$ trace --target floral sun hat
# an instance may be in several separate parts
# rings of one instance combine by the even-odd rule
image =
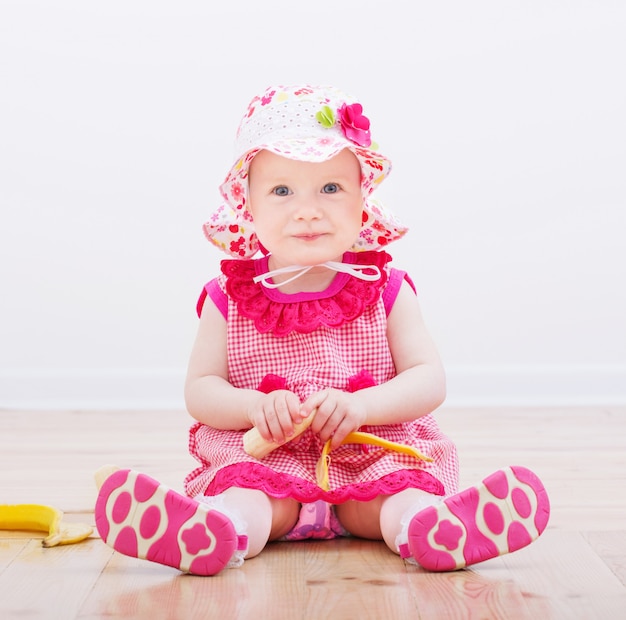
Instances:
[[[277,86],[268,88],[261,96],[256,96],[251,102],[237,132],[235,148],[240,155],[219,189],[225,201],[203,226],[206,237],[221,250],[235,258],[252,258],[260,248],[251,214],[247,209],[247,179],[250,162],[261,149],[292,159],[309,162],[323,162],[333,157],[346,148],[350,149],[359,160],[362,173],[361,187],[364,199],[363,225],[351,251],[377,250],[404,235],[407,230],[380,202],[369,199],[370,194],[391,171],[391,161],[376,151],[370,135],[370,123],[360,104],[333,87],[299,86]]]

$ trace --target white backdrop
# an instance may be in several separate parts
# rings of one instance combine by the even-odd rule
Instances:
[[[219,202],[217,188],[231,162],[234,131],[250,97],[272,83],[331,83],[359,97],[372,121],[375,139],[394,162],[394,170],[378,194],[412,228],[408,236],[392,248],[396,265],[408,269],[418,286],[425,315],[449,371],[449,404],[610,404],[626,402],[626,249],[626,4],[619,1],[344,1],[242,0],[234,2],[127,0],[0,0],[0,407],[180,407],[186,362],[196,328],[195,300],[203,284],[216,273],[221,254],[204,240],[199,226]]]

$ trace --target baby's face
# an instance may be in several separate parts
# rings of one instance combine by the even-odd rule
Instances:
[[[248,181],[249,185],[248,208],[253,218],[255,231],[261,243],[272,255],[275,268],[290,265],[315,265],[331,260],[340,260],[344,252],[348,251],[358,238],[362,223],[363,203],[361,188],[361,170],[357,157],[347,148],[328,161],[315,163],[292,160],[264,150],[259,152],[250,164]]]

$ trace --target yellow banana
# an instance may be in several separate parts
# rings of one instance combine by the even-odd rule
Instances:
[[[342,442],[343,444],[348,443],[363,443],[381,447],[388,450],[406,454],[414,457],[419,460],[423,460],[427,462],[433,462],[432,458],[419,452],[418,450],[408,445],[392,442],[376,436],[370,433],[355,431],[347,435]]]
[[[49,534],[41,541],[44,547],[69,544],[80,542],[92,534],[93,528],[89,525],[78,523],[63,523],[63,511],[51,506],[34,504],[20,504],[16,505],[0,505],[0,530],[13,530],[40,531]]]

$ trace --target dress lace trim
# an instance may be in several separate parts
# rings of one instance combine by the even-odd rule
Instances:
[[[226,292],[236,302],[239,312],[244,316],[252,320],[260,333],[271,333],[276,336],[284,336],[294,331],[301,333],[310,333],[321,326],[337,327],[350,322],[361,316],[367,307],[375,303],[379,298],[388,278],[387,272],[383,267],[392,259],[386,252],[367,252],[351,253],[344,254],[343,262],[360,265],[375,265],[380,269],[381,277],[374,281],[365,281],[344,273],[338,273],[327,290],[316,294],[309,293],[292,295],[267,290],[260,282],[255,283],[253,279],[257,274],[257,263],[264,262],[260,272],[266,271],[267,257],[255,261],[245,260],[226,260],[221,262],[221,269],[226,278]]]
[[[418,488],[435,495],[444,495],[445,491],[442,483],[426,471],[417,469],[405,469],[388,474],[378,480],[356,483],[326,491],[313,483],[288,474],[276,472],[259,463],[244,462],[231,465],[218,472],[205,491],[205,495],[217,495],[232,487],[246,488],[262,490],[268,495],[275,498],[292,498],[301,503],[309,503],[320,500],[335,504],[343,503],[349,500],[369,501],[380,495],[392,495],[408,488]]]

